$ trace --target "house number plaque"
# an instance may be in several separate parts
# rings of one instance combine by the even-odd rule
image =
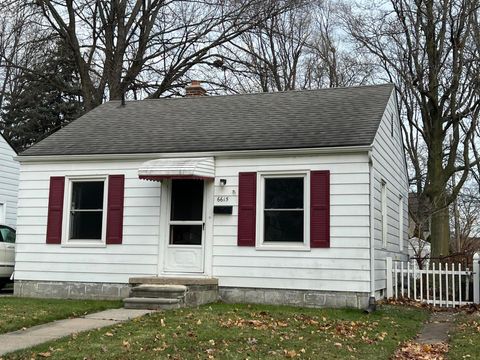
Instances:
[[[231,196],[230,194],[228,195],[216,195],[214,198],[214,205],[217,206],[232,206],[236,204],[236,196]]]

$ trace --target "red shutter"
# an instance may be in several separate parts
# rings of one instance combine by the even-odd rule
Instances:
[[[62,230],[63,209],[64,197],[64,193],[65,177],[50,177],[50,184],[49,196],[48,211],[46,244],[61,244]]]
[[[239,174],[239,183],[238,226],[238,235],[237,242],[238,246],[255,246],[256,218],[256,182],[257,176],[255,172],[245,172]]]
[[[313,248],[326,248],[330,247],[330,171],[312,171],[310,177],[311,198],[310,221],[310,246]]]
[[[123,236],[124,189],[124,175],[110,175],[108,182],[107,226],[106,239],[106,244],[121,244]]]

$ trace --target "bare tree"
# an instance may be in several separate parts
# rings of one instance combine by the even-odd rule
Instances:
[[[273,11],[281,11],[286,6],[290,6],[291,1],[264,1],[256,0],[238,1],[234,0],[226,1],[217,0],[206,2],[191,0],[68,0],[64,1],[38,0],[37,3],[43,14],[46,27],[55,31],[71,48],[74,54],[81,80],[86,110],[90,109],[100,104],[107,95],[111,99],[120,99],[128,90],[135,96],[157,98],[169,92],[174,94],[179,87],[185,84],[185,77],[189,70],[197,64],[208,63],[212,49],[235,38],[265,19],[271,16]]]
[[[412,177],[415,182],[417,192],[427,198],[432,208],[431,229],[432,256],[448,255],[450,238],[449,223],[449,206],[458,194],[473,168],[479,162],[473,158],[472,151],[480,110],[479,83],[479,49],[477,41],[479,0],[469,0],[391,0],[388,6],[382,8],[358,9],[346,8],[345,17],[349,32],[358,43],[358,47],[371,53],[391,81],[397,84],[404,120],[403,129],[407,150],[414,172]],[[420,147],[427,149],[425,167],[422,166]],[[457,174],[457,181],[454,187],[448,189],[453,174]]]
[[[477,189],[472,186],[474,184],[469,184],[463,188],[456,199],[457,205],[456,210],[452,206],[451,211],[452,227],[456,227],[456,233],[451,245],[454,252],[466,254],[470,257],[474,255],[472,254],[480,249],[480,196]]]
[[[309,0],[300,2],[295,6],[268,19],[222,47],[218,54],[217,65],[222,71],[214,82],[232,92],[244,92],[261,91],[265,92],[355,85],[362,84],[370,80],[371,66],[361,61],[350,53],[343,44],[336,12],[336,4],[331,1],[314,1]]]
[[[47,48],[51,42],[51,37],[44,33],[40,34],[40,27],[35,25],[35,15],[24,6],[16,4],[8,4],[4,5],[0,5],[0,10],[3,15],[0,19],[0,109],[4,107],[5,95],[8,92],[12,92],[17,85],[16,80],[21,74],[29,70],[33,64],[39,61]]]

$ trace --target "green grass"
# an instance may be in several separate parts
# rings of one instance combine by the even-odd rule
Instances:
[[[472,315],[462,315],[458,318],[455,330],[451,338],[449,351],[448,355],[448,359],[480,359],[480,318],[477,313]]]
[[[79,316],[89,313],[100,311],[110,308],[116,308],[121,307],[121,301],[105,301],[83,300],[68,300],[46,299],[23,298],[9,297],[0,297],[0,333],[4,333],[45,323],[60,319]]]
[[[385,306],[369,316],[358,310],[332,309],[311,309],[273,306],[247,305],[228,305],[218,303],[194,309],[185,309],[155,313],[119,325],[78,334],[25,351],[17,352],[3,358],[8,359],[38,359],[45,357],[52,359],[227,359],[268,359],[291,358],[318,359],[387,359],[393,354],[399,343],[414,336],[428,316],[426,311],[414,308]]]

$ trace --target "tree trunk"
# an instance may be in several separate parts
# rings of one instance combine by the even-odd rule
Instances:
[[[449,253],[450,231],[449,226],[449,215],[448,206],[441,209],[434,212],[431,217],[431,257],[438,257],[447,256]]]

